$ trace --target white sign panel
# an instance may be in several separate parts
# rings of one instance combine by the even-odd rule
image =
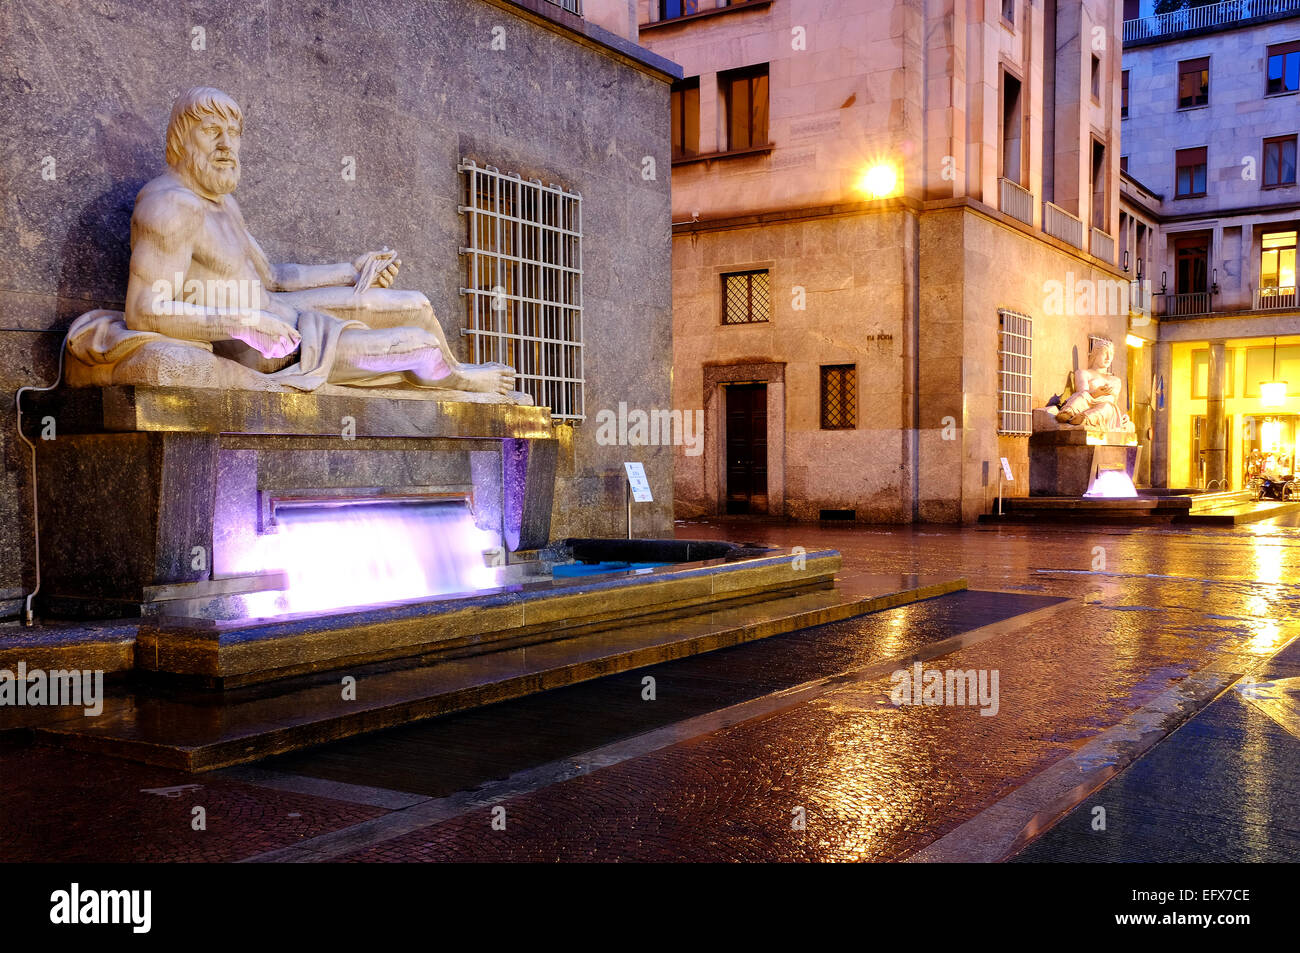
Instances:
[[[1001,463],[1005,477],[1007,481],[1014,482],[1014,479],[1011,466],[1008,459],[1009,458],[1001,457]]]
[[[625,467],[633,498],[637,502],[652,502],[653,498],[644,469],[644,465],[639,462],[625,462]]]

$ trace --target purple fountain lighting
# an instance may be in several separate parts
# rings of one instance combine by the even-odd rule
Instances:
[[[1138,496],[1134,483],[1124,470],[1115,469],[1100,470],[1084,494],[1084,499],[1130,499]]]
[[[407,504],[363,503],[359,505],[308,507],[281,510],[277,515],[277,531],[266,539],[266,568],[285,571],[288,583],[285,591],[261,593],[245,602],[245,609],[254,616],[308,613],[477,591],[495,585],[495,572],[485,564],[484,552],[497,546],[495,537],[477,527],[469,510],[463,503]]]

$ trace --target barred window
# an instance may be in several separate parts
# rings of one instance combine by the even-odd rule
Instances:
[[[1032,428],[1031,388],[1032,382],[1032,317],[1001,309],[999,333],[998,430],[1001,434],[1028,435]]]
[[[467,221],[467,245],[460,250],[466,264],[466,286],[460,290],[467,302],[467,327],[461,332],[470,338],[470,360],[477,363],[497,360],[516,369],[517,388],[529,394],[537,405],[549,407],[555,420],[580,420],[585,418],[582,316],[582,222],[581,195],[563,189],[463,160],[459,167],[463,180],[463,203],[459,209]]]
[[[723,291],[723,324],[741,324],[769,322],[771,313],[769,273],[766,269],[722,275]]]
[[[856,365],[826,365],[821,367],[821,429],[854,429],[856,425]]]

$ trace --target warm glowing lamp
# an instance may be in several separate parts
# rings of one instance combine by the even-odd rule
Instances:
[[[881,199],[895,195],[898,189],[898,173],[894,166],[886,162],[881,162],[871,166],[863,173],[857,184],[858,189],[872,199]]]
[[[1287,381],[1277,380],[1277,340],[1275,336],[1273,344],[1273,370],[1272,381],[1260,383],[1260,397],[1261,405],[1266,408],[1275,408],[1284,406],[1287,398]]]
[[[1278,408],[1285,405],[1287,398],[1287,381],[1271,381],[1260,383],[1260,401],[1262,406],[1266,408]]]
[[[1144,339],[1131,333],[1126,335],[1126,344],[1130,347],[1139,349],[1144,346]]]

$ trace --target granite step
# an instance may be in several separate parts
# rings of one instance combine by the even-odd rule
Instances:
[[[965,578],[867,573],[838,580],[835,587],[746,604],[685,613],[676,618],[627,623],[566,638],[467,657],[428,661],[400,660],[298,677],[224,692],[191,691],[162,694],[157,689],[128,691],[106,699],[101,716],[85,717],[80,710],[56,714],[30,729],[37,742],[191,771],[203,771],[248,762],[460,710],[476,707],[914,602],[966,588]]]

